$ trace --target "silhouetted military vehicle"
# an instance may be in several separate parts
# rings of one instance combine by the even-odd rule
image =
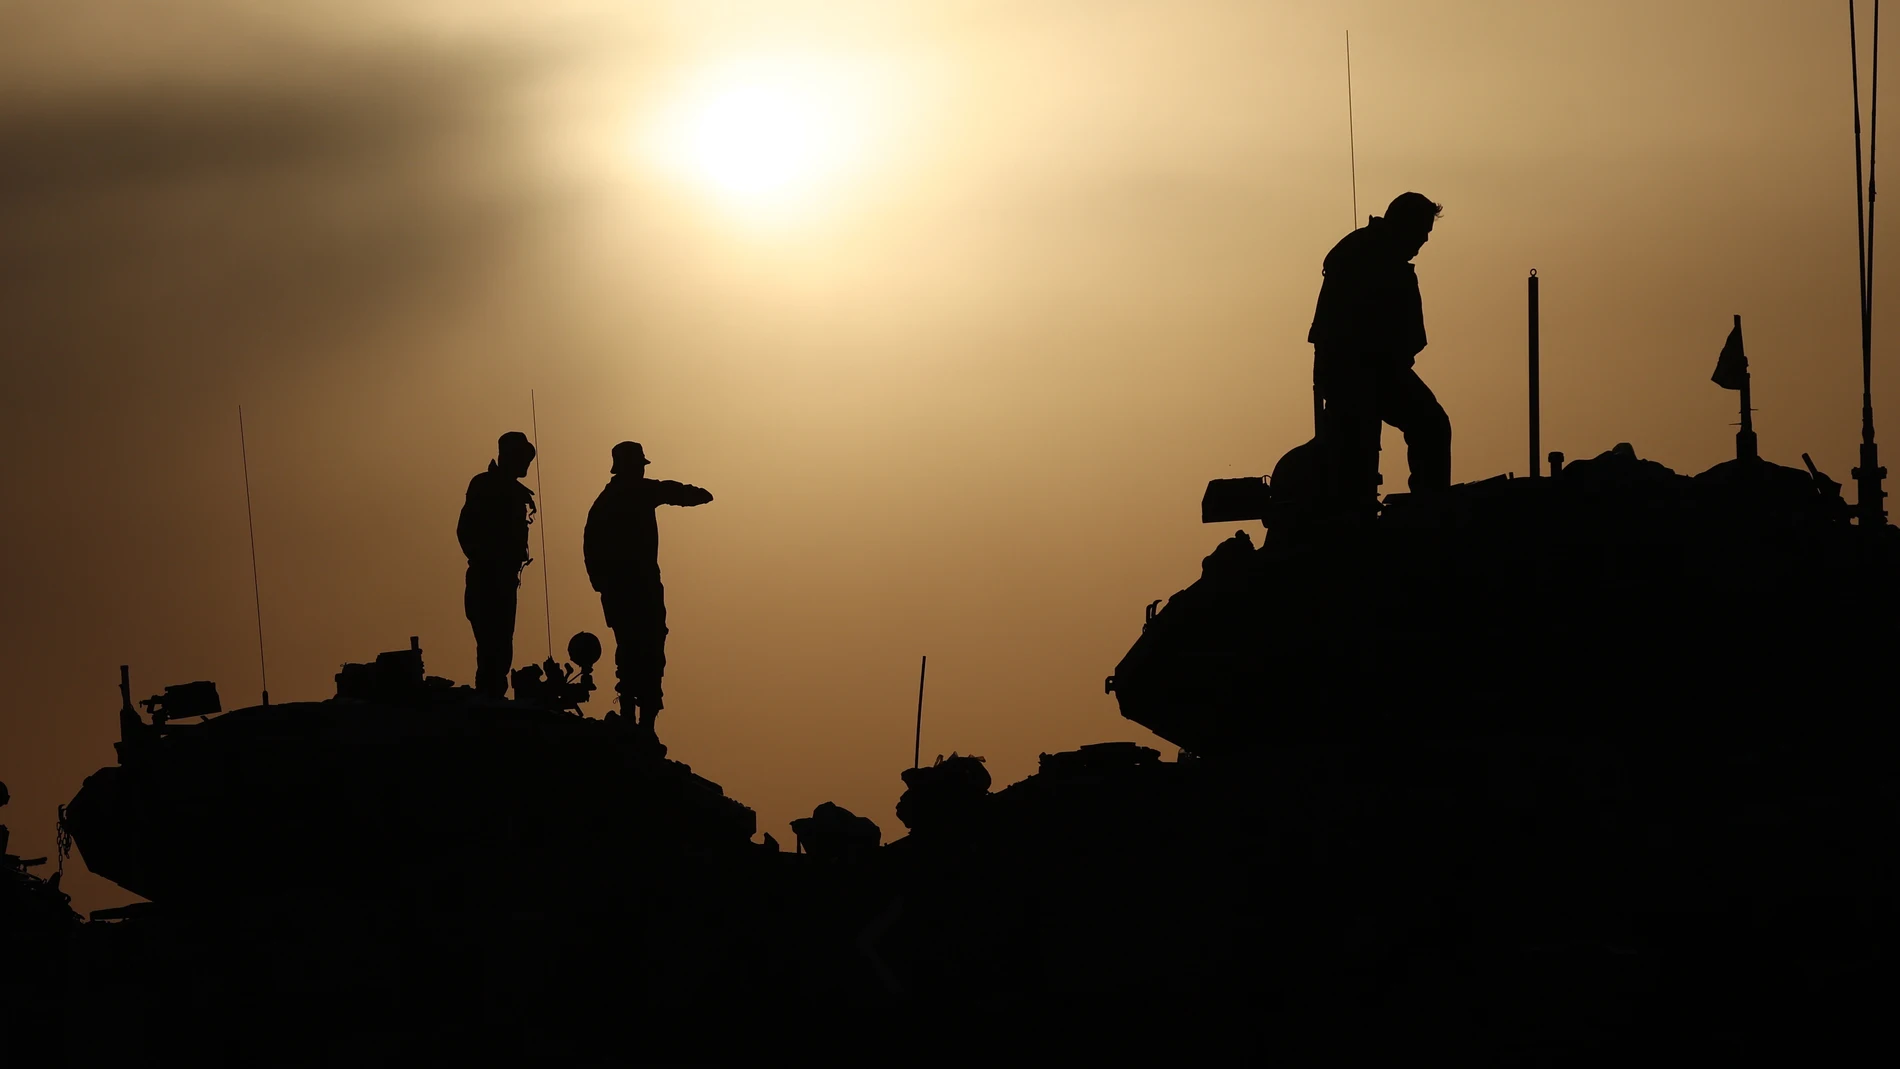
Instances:
[[[1804,730],[1838,731],[1848,738],[1883,728],[1827,677],[1862,681],[1900,637],[1900,619],[1884,609],[1900,591],[1900,538],[1894,528],[1855,526],[1832,479],[1759,460],[1732,460],[1691,479],[1621,447],[1538,478],[1498,478],[1458,486],[1436,499],[1390,494],[1375,521],[1304,516],[1275,523],[1260,547],[1242,530],[1205,558],[1201,577],[1154,612],[1107,684],[1125,716],[1196,754],[1221,758],[1269,745],[1433,738],[1558,729],[1650,738],[1709,732],[1786,734],[1790,709],[1803,709]]]
[[[400,884],[410,877],[498,864],[541,867],[746,848],[755,830],[755,814],[685,765],[667,760],[657,739],[616,717],[592,720],[574,712],[592,689],[590,658],[579,671],[549,662],[545,676],[536,671],[523,701],[492,699],[423,672],[421,649],[413,646],[341,669],[333,700],[252,706],[223,713],[212,683],[175,687],[145,703],[148,721],[131,708],[129,682],[122,681],[120,763],[91,775],[68,808],[66,821],[90,869],[157,903],[202,903],[291,888]],[[583,633],[569,649],[599,657],[599,643]]]
[[[1388,495],[1375,515],[1328,511],[1263,479],[1210,485],[1203,519],[1263,518],[1269,529],[1262,545],[1240,530],[1204,558],[1200,579],[1149,611],[1140,636],[1105,683],[1125,716],[1192,753],[1229,831],[1222,848],[1259,860],[1234,876],[1295,929],[1330,933],[1300,961],[1341,983],[1313,1011],[1408,1030],[1435,1048],[1457,1036],[1487,1051],[1584,1053],[1645,1036],[1738,1051],[1865,1038],[1882,980],[1874,963],[1900,947],[1884,906],[1900,898],[1900,815],[1885,667],[1900,636],[1900,532],[1885,522],[1871,448],[1863,450],[1863,505],[1849,509],[1833,479],[1758,459],[1746,418],[1736,457],[1691,478],[1619,447],[1536,478],[1497,477],[1432,496]],[[1286,935],[1238,926],[1259,962],[1277,954]],[[1277,964],[1253,980],[1265,999],[1292,998]]]

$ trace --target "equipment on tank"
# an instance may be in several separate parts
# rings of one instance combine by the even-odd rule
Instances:
[[[139,704],[146,710],[154,725],[163,725],[166,721],[192,716],[206,716],[223,711],[214,681],[202,681],[167,686],[161,694],[142,700]]]

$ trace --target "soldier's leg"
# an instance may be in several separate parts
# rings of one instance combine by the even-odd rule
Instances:
[[[1376,380],[1365,357],[1351,353],[1317,355],[1314,376],[1324,407],[1320,414],[1319,439],[1326,465],[1328,493],[1337,501],[1351,503],[1376,501],[1378,490],[1379,411]]]
[[[658,584],[639,590],[637,605],[630,610],[637,618],[637,635],[631,652],[633,677],[636,681],[642,723],[650,727],[663,705],[664,642],[666,633],[663,597]]]
[[[632,716],[636,697],[631,688],[634,659],[632,648],[637,641],[636,633],[628,619],[625,593],[617,589],[611,588],[601,591],[603,614],[607,625],[614,634],[615,693],[623,716]]]
[[[512,666],[512,648],[519,576],[511,569],[470,565],[466,576],[465,595],[465,613],[471,624],[477,646],[477,664],[475,688],[482,693],[497,697],[506,696],[509,670]]]
[[[663,706],[662,697],[663,691],[662,684],[666,662],[665,655],[665,641],[669,632],[666,621],[663,587],[656,583],[651,593],[650,613],[653,631],[651,676],[650,713],[657,713]]]
[[[1415,493],[1430,493],[1447,489],[1451,481],[1451,426],[1447,415],[1431,390],[1412,369],[1407,368],[1383,375],[1377,395],[1381,420],[1403,431],[1407,446],[1410,471],[1410,489]]]

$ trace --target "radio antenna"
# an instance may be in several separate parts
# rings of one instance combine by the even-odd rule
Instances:
[[[1354,126],[1350,39],[1350,30],[1345,32],[1346,58],[1346,68],[1348,96],[1349,140],[1349,158],[1351,170],[1353,217],[1353,229],[1360,227],[1357,203],[1356,160],[1356,131]]]
[[[1875,185],[1874,170],[1877,133],[1879,0],[1874,3],[1873,73],[1866,158],[1865,185],[1862,189],[1860,99],[1858,84],[1858,48],[1855,23],[1855,0],[1849,0],[1851,69],[1854,100],[1857,200],[1857,240],[1859,268],[1863,385],[1861,464],[1851,472],[1857,483],[1859,524],[1870,527],[1886,525],[1886,512],[1883,506],[1885,469],[1878,464],[1871,397],[1871,334],[1873,305],[1874,223]]]
[[[924,697],[925,675],[927,667],[927,655],[922,655],[920,659],[919,691],[917,709],[913,756],[913,769],[919,767],[920,759],[921,735],[921,723]]]
[[[242,408],[240,404],[238,411],[240,426],[240,443],[246,498],[247,522],[253,571],[254,601],[260,665],[261,705],[269,706],[269,699],[264,637],[261,614],[261,585],[259,581],[252,499],[248,469],[248,449]]]
[[[540,448],[538,442],[538,411],[536,407],[535,393],[531,388],[531,429],[534,434],[533,444],[536,451],[535,466],[538,528],[540,535],[544,593],[544,624],[546,631],[549,662],[553,660],[551,621],[551,596],[549,592],[545,521],[545,500],[542,487]]]

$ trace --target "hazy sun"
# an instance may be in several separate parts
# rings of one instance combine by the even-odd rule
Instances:
[[[658,125],[654,147],[667,170],[736,206],[750,209],[779,208],[807,200],[831,187],[855,161],[867,132],[862,90],[840,71],[813,64],[753,62],[708,70],[684,87]]]

